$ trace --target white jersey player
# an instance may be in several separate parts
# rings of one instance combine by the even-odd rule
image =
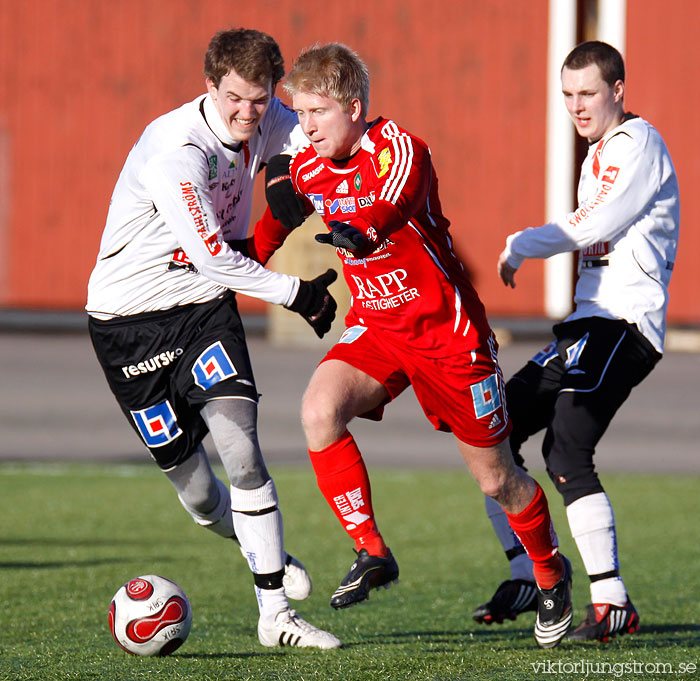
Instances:
[[[272,95],[285,70],[279,48],[271,37],[254,30],[236,29],[217,33],[211,41],[204,61],[208,93],[150,123],[128,156],[114,191],[96,265],[89,281],[87,307],[92,342],[109,384],[126,417],[175,488],[181,503],[197,523],[223,537],[237,539],[253,573],[259,610],[258,635],[261,645],[336,648],[341,643],[334,635],[311,626],[289,608],[287,597],[306,598],[312,588],[304,567],[284,552],[282,525],[275,486],[265,466],[257,439],[257,392],[235,296],[238,292],[285,306],[303,316],[320,336],[329,330],[336,306],[326,287],[336,278],[332,270],[309,282],[270,271],[230,246],[247,236],[255,175],[272,155],[294,151],[291,136],[297,117]],[[210,432],[229,479],[230,488],[215,476],[201,441]],[[269,210],[263,219],[273,221]]]
[[[636,632],[640,621],[620,575],[615,521],[612,506],[594,468],[594,450],[618,408],[661,358],[664,346],[669,283],[676,255],[680,217],[678,182],[670,155],[658,131],[645,120],[624,112],[624,63],[618,51],[605,43],[591,40],[576,47],[565,60],[561,77],[565,104],[577,130],[591,144],[580,175],[577,210],[545,225],[509,235],[497,266],[505,285],[515,286],[514,273],[526,258],[544,258],[567,251],[579,251],[579,266],[574,312],[553,329],[557,339],[530,360],[506,385],[507,405],[514,424],[510,442],[518,463],[524,463],[518,452],[526,438],[545,427],[543,452],[549,475],[564,498],[569,524],[591,583],[591,600],[585,620],[568,636],[574,640],[607,640],[615,635]],[[473,616],[479,622],[500,622],[534,608],[529,562],[496,506],[487,501],[487,510],[509,559],[513,578],[501,584],[491,601],[476,609]]]

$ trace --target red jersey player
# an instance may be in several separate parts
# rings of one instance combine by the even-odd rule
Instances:
[[[331,230],[315,238],[336,247],[353,299],[346,321],[348,327],[314,372],[303,399],[302,416],[309,452],[320,490],[356,546],[357,558],[331,599],[333,608],[345,608],[368,598],[370,589],[395,583],[400,569],[377,527],[372,506],[369,477],[360,452],[346,426],[356,415],[379,420],[385,405],[411,385],[427,417],[437,429],[453,432],[466,464],[483,491],[504,507],[510,522],[534,562],[539,592],[535,638],[541,647],[557,646],[571,624],[571,570],[568,561],[559,555],[544,493],[535,481],[514,465],[507,438],[511,428],[505,404],[501,373],[497,363],[497,345],[481,303],[450,243],[449,222],[442,214],[428,145],[387,119],[366,120],[370,77],[362,60],[346,46],[335,43],[306,50],[297,61],[285,85],[310,144],[296,155],[289,168],[292,183],[310,214],[314,208]],[[287,180],[276,168],[277,197],[267,193],[273,215],[288,214],[279,185]]]

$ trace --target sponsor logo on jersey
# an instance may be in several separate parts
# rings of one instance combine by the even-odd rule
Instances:
[[[206,390],[217,383],[234,376],[238,373],[220,341],[215,343],[208,348],[198,357],[193,366],[191,371],[195,382],[201,389]]]
[[[225,193],[226,198],[230,198],[232,195],[236,180],[234,176],[233,178],[227,181],[223,181],[221,184],[221,190]],[[236,203],[240,200],[240,191],[237,196],[238,197]]]
[[[607,166],[605,173],[601,179],[602,182],[606,182],[612,184],[615,182],[620,170],[619,167],[611,166]]]
[[[605,255],[608,255],[610,251],[609,246],[609,242],[599,242],[586,248],[581,251],[581,255],[584,257],[597,257]]]
[[[155,355],[149,359],[138,362],[138,363],[121,367],[121,369],[127,379],[147,373],[152,373],[170,365],[179,357],[185,352],[181,347],[174,350],[167,350]]]
[[[355,189],[359,192],[361,189],[362,184],[362,180],[361,176],[359,172],[357,172],[354,178],[354,185]]]
[[[219,237],[218,231],[211,234],[209,234],[206,215],[202,207],[202,203],[196,188],[190,181],[186,182],[180,182],[182,199],[185,203],[192,218],[197,232],[205,243],[209,251],[212,255],[216,255],[221,251],[222,247]]]
[[[501,397],[498,388],[498,382],[496,374],[493,374],[479,382],[470,386],[476,419],[480,419],[490,415],[501,407]],[[492,427],[497,426],[492,422]]]
[[[386,253],[380,254],[380,252],[395,244],[396,243],[387,237],[372,253],[372,255],[365,258],[357,259],[353,253],[343,248],[336,248],[337,253],[344,258],[344,263],[347,265],[366,265],[367,262],[383,259],[391,256],[391,253]]]
[[[234,211],[235,206],[240,202],[242,193],[239,189],[238,193],[233,196],[225,207],[219,210],[216,214],[222,230],[224,230],[232,223],[236,220],[237,216]],[[224,189],[224,185],[222,185],[222,189]]]
[[[322,163],[320,165],[313,169],[313,170],[306,174],[302,175],[302,179],[303,181],[307,181],[320,173],[324,167]]]
[[[371,207],[375,201],[376,197],[373,190],[368,196],[364,196],[358,197],[357,201],[360,208]]]
[[[168,444],[181,435],[182,431],[178,426],[175,414],[168,400],[163,401],[145,409],[130,412],[140,434],[148,447],[160,447]]]
[[[336,189],[336,193],[339,194],[348,194],[349,192],[349,188],[347,180],[345,179],[340,183]]]
[[[378,175],[379,179],[387,173],[392,162],[391,150],[387,147],[380,152],[377,158],[380,168]]]
[[[173,253],[170,261],[168,265],[168,270],[179,269],[184,269],[190,272],[197,272],[197,270],[193,263],[192,264],[185,252],[182,248],[177,248]]]
[[[209,157],[208,162],[209,170],[209,174],[208,178],[210,181],[216,177],[218,173],[218,157],[215,155]]]
[[[338,198],[333,200],[329,199],[325,199],[325,204],[328,214],[335,214],[339,209],[341,213],[352,213],[356,212],[356,204],[355,197],[346,197],[342,198]]]
[[[600,160],[602,152],[602,148],[604,144],[605,140],[601,139],[595,149],[593,158],[592,167],[592,171],[595,177],[598,178],[600,169]]]
[[[370,310],[385,310],[398,307],[420,296],[420,294],[416,288],[407,287],[404,283],[408,275],[405,269],[398,269],[391,272],[363,278],[353,274],[350,275],[357,289],[357,293],[353,295],[354,300],[360,301],[361,306]]]
[[[322,216],[325,214],[323,194],[310,193],[306,195],[312,203],[318,215]]]
[[[614,166],[608,166],[604,172],[601,182],[599,191],[591,202],[585,205],[580,207],[574,212],[569,220],[569,224],[576,227],[580,222],[588,217],[593,211],[597,207],[605,203],[611,190],[612,190],[619,173],[619,168]]]

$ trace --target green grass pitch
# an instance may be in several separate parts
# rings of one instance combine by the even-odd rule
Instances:
[[[314,580],[314,594],[296,607],[304,618],[335,633],[345,644],[341,650],[264,649],[256,639],[257,612],[250,575],[237,547],[197,527],[180,507],[167,480],[152,465],[0,464],[0,605],[0,680],[80,680],[295,681],[319,679],[326,681],[519,679],[697,679],[700,675],[700,567],[700,477],[687,476],[606,475],[605,482],[617,515],[623,575],[641,616],[642,631],[604,645],[562,643],[556,650],[538,650],[532,635],[532,612],[500,627],[474,624],[469,615],[507,575],[507,565],[484,513],[482,495],[465,471],[371,470],[375,508],[380,526],[401,567],[400,585],[374,593],[368,604],[335,613],[327,600],[352,561],[351,544],[322,499],[310,468],[273,468],[284,516],[287,549],[305,563]],[[107,611],[112,595],[129,578],[153,572],[176,580],[189,595],[195,616],[188,641],[170,658],[131,657],[116,646],[107,628]],[[574,621],[580,621],[588,598],[588,584],[580,558],[569,535],[561,502],[548,480],[538,475],[548,496],[562,546],[574,565]]]

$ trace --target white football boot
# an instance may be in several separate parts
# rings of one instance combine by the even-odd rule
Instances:
[[[330,649],[338,648],[342,645],[340,640],[330,633],[315,627],[298,616],[295,610],[287,609],[278,613],[272,622],[265,621],[261,617],[258,624],[258,635],[260,643],[264,646],[271,647],[291,646]]]

